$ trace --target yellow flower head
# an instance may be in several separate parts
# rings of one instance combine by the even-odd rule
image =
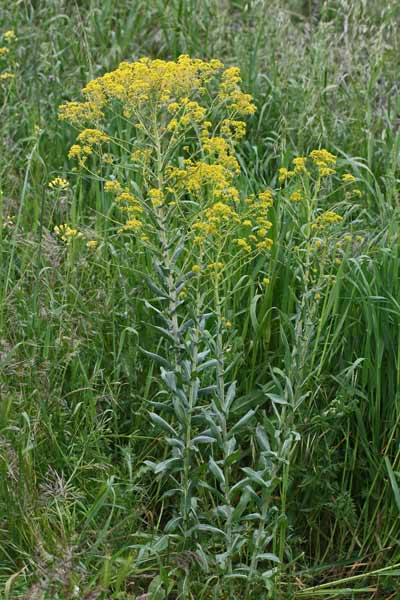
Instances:
[[[154,207],[156,208],[162,205],[164,200],[164,195],[162,191],[158,189],[154,188],[150,190],[149,191],[149,196],[153,206]]]
[[[250,253],[251,251],[251,247],[249,243],[243,238],[239,238],[235,240],[238,246],[242,249],[247,253]]]
[[[0,74],[0,80],[5,81],[9,80],[14,79],[15,75],[13,73],[5,71]]]
[[[336,172],[335,170],[329,167],[324,166],[320,166],[319,171],[319,173],[321,177],[326,177],[335,174]]]
[[[318,225],[335,224],[340,222],[343,221],[343,217],[334,211],[326,211],[320,215],[316,220],[316,224]]]
[[[268,208],[272,206],[273,204],[273,194],[271,190],[266,190],[258,194],[258,200],[262,203],[263,207],[264,208]]]
[[[15,34],[14,30],[8,30],[3,34],[3,38],[8,42],[17,40],[16,34]]]
[[[114,180],[110,180],[105,182],[104,186],[104,190],[105,192],[118,193],[122,192],[122,187],[120,183],[118,181]]]
[[[288,170],[287,168],[283,167],[282,166],[279,170],[278,182],[281,183],[283,183],[288,179],[294,176],[295,174],[295,170]]]
[[[122,232],[126,231],[131,232],[135,232],[139,231],[142,227],[142,223],[139,219],[133,218],[129,219],[128,219],[121,229],[118,231]]]
[[[86,128],[78,135],[77,140],[83,144],[93,145],[98,144],[109,141],[110,137],[99,129],[90,129]]]
[[[311,159],[320,167],[325,166],[334,166],[336,163],[337,157],[324,148],[319,150],[313,150],[310,154]]]
[[[54,233],[62,240],[67,243],[70,243],[72,239],[77,238],[81,238],[82,234],[77,229],[73,228],[66,224],[62,224],[54,227]]]
[[[261,250],[265,250],[269,251],[272,248],[273,244],[273,240],[269,238],[265,238],[265,239],[261,241],[256,244],[257,249]]]
[[[60,177],[57,177],[48,183],[49,188],[59,190],[64,190],[68,188],[69,184],[67,180]]]
[[[298,202],[302,200],[303,198],[302,193],[299,191],[294,191],[290,196],[290,200],[293,202]]]
[[[295,166],[295,170],[294,168],[295,173],[300,173],[302,172],[307,173],[306,166],[307,158],[305,157],[295,157],[292,162]]]
[[[224,267],[224,263],[222,262],[212,262],[207,265],[207,268],[210,270],[219,271],[223,269]]]
[[[342,175],[342,181],[346,183],[351,183],[355,181],[356,180],[355,176],[350,173],[346,173]]]

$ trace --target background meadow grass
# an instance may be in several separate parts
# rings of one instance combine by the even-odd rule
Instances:
[[[144,460],[159,457],[159,438],[149,426],[148,403],[158,388],[158,367],[140,353],[138,344],[158,349],[142,300],[149,292],[132,267],[134,247],[123,237],[115,235],[106,218],[111,206],[96,182],[75,176],[66,157],[75,132],[56,118],[60,103],[77,97],[88,80],[116,67],[120,61],[146,56],[173,59],[183,53],[207,59],[214,57],[241,68],[245,90],[253,95],[257,108],[240,149],[242,194],[277,185],[277,167],[322,146],[337,154],[356,177],[363,196],[355,204],[340,234],[360,234],[362,242],[347,245],[340,264],[326,272],[336,277],[335,285],[317,290],[320,299],[300,309],[298,299],[303,287],[304,266],[296,253],[296,230],[282,222],[273,250],[274,261],[267,292],[236,293],[230,305],[235,324],[234,346],[242,353],[234,373],[240,384],[233,417],[238,419],[251,407],[265,412],[266,421],[274,418],[267,395],[305,397],[290,421],[301,436],[287,472],[287,496],[281,510],[288,530],[284,566],[271,597],[397,598],[399,570],[385,568],[400,562],[399,420],[400,297],[399,260],[400,52],[399,41],[400,7],[396,0],[277,0],[273,1],[171,0],[14,1],[0,0],[0,31],[15,29],[18,39],[8,60],[16,79],[0,89],[0,256],[0,598],[55,598],[139,598],[151,586],[148,598],[174,598],[162,552],[138,570],[132,556],[163,527],[162,487],[143,467]],[[66,252],[53,233],[54,224],[69,222],[101,241],[98,252]],[[58,174],[68,175],[72,190],[57,195],[49,191],[48,182]],[[203,598],[225,597],[220,583],[219,597],[208,587]]]

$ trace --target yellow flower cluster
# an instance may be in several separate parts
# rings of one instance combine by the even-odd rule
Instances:
[[[151,201],[153,207],[156,208],[161,207],[164,202],[164,194],[161,189],[153,188],[149,190],[149,197]]]
[[[67,243],[70,243],[72,239],[77,238],[81,238],[82,234],[77,229],[73,228],[66,224],[62,224],[54,227],[54,233],[62,240]]]
[[[138,149],[133,152],[130,157],[132,162],[135,163],[140,164],[141,166],[145,165],[149,162],[151,155],[151,149]]]
[[[336,172],[333,167],[336,165],[337,157],[325,149],[321,149],[317,150],[313,150],[309,155],[314,165],[318,167],[318,172],[320,177],[324,177],[332,175]],[[281,185],[296,175],[299,174],[309,175],[309,171],[307,169],[307,157],[300,156],[294,158],[292,161],[293,166],[290,170],[286,167],[279,168],[278,181]]]
[[[356,181],[356,180],[355,176],[350,173],[346,173],[342,175],[342,178],[341,178],[344,183],[351,183]]]
[[[115,101],[122,102],[124,116],[132,116],[138,110],[151,103],[166,105],[170,103],[172,113],[180,107],[173,104],[185,98],[189,104],[188,96],[192,95],[194,91],[200,95],[204,94],[206,85],[210,83],[213,78],[222,71],[223,65],[219,60],[203,61],[199,59],[193,59],[186,55],[181,55],[177,61],[152,60],[148,58],[143,58],[133,63],[122,62],[117,69],[91,81],[82,91],[87,101],[83,103],[68,103],[61,107],[60,118],[76,122],[88,120],[89,114],[94,119],[101,117],[104,109]],[[232,103],[239,102],[237,95],[240,89],[237,83],[230,88],[229,98]],[[202,112],[201,107],[192,105],[192,117],[197,114],[197,119]]]
[[[126,188],[125,188],[116,180],[110,180],[105,182],[104,187],[105,192],[115,194],[115,203],[121,211],[127,214],[127,220],[119,231],[121,232],[128,231],[136,232],[142,229],[143,225],[142,221],[137,217],[144,212],[144,210],[139,199]]]
[[[294,176],[295,174],[294,170],[289,170],[285,167],[280,167],[278,173],[279,173],[278,178],[278,182],[281,184],[285,182],[288,179]]]
[[[15,32],[11,30],[6,31],[0,36],[6,45],[0,47],[0,60],[3,65],[3,59],[7,59],[9,64],[7,65],[6,69],[0,73],[0,81],[6,82],[14,79],[15,75],[10,69],[12,69],[12,64],[11,66],[9,57],[10,53],[10,48],[12,45],[17,39]]]
[[[96,151],[101,161],[113,177],[104,183],[104,191],[115,194],[115,203],[128,215],[122,230],[138,230],[154,224],[155,213],[161,215],[165,207],[183,206],[190,211],[188,221],[193,224],[192,233],[201,239],[225,230],[233,224],[240,228],[244,217],[240,212],[240,196],[234,180],[240,173],[240,166],[235,154],[235,143],[245,135],[246,127],[240,116],[252,115],[256,111],[251,96],[242,92],[239,68],[233,67],[225,68],[219,60],[204,61],[183,55],[176,61],[152,60],[147,57],[131,63],[123,62],[114,70],[92,81],[83,90],[84,102],[68,102],[60,107],[59,117],[78,126],[80,130],[75,144],[70,148],[68,156],[77,159],[80,166],[85,167],[88,157]],[[125,153],[142,176],[140,200],[119,183],[117,169],[125,167],[116,157]],[[265,208],[260,196],[256,202],[257,206],[245,207],[249,213],[254,245],[269,245],[264,239],[269,223],[257,222],[257,218],[265,218]],[[110,115],[128,117],[138,131],[129,141],[113,139],[108,132],[106,118]],[[108,142],[112,153],[114,144],[119,148],[110,161],[105,161],[95,146]],[[178,155],[174,151],[181,143],[188,158],[178,161]],[[240,230],[235,239],[244,239]]]
[[[232,199],[237,201],[239,197],[238,191],[232,184],[235,173],[231,171],[225,166],[227,163],[226,156],[222,156],[221,159],[224,164],[220,164],[218,157],[212,165],[204,161],[193,161],[189,159],[185,161],[185,169],[170,167],[167,172],[170,180],[174,180],[178,190],[183,190],[194,195],[198,195],[203,190],[207,189],[211,192],[215,199]],[[231,158],[236,161],[234,157]]]
[[[95,102],[90,101],[86,102],[70,101],[60,106],[59,111],[59,120],[66,121],[76,125],[80,125],[85,122],[98,122],[104,115],[104,114],[99,105]]]
[[[123,189],[121,184],[116,180],[110,180],[105,182],[104,186],[104,190],[105,192],[114,193],[118,193],[122,192]]]
[[[14,31],[15,30],[6,30],[8,31],[4,32],[2,37],[8,42],[16,41],[17,39],[16,35]]]
[[[234,175],[238,175],[240,172],[239,164],[236,158],[232,155],[233,149],[230,143],[222,137],[214,136],[202,140],[202,147],[204,152],[211,158],[217,158],[219,164],[223,166],[228,171]]]
[[[167,126],[167,131],[175,132],[179,129],[187,127],[188,125],[201,123],[206,118],[206,109],[199,104],[198,102],[189,100],[189,98],[185,97],[179,103],[175,101],[168,105],[168,112],[175,114],[175,115],[170,121]]]
[[[229,139],[236,141],[240,141],[244,136],[246,132],[246,126],[245,122],[240,120],[224,119],[221,124],[220,130],[221,134]]]
[[[109,136],[99,129],[94,129],[86,128],[76,137],[80,144],[74,144],[70,149],[68,155],[69,158],[76,158],[78,161],[80,166],[84,166],[87,159],[93,152],[94,148],[92,147],[109,141]],[[105,163],[109,162],[106,156]],[[103,160],[104,162],[104,155]]]
[[[207,265],[207,269],[213,271],[221,271],[224,267],[225,266],[223,262],[219,261],[215,262],[212,262]]]
[[[328,210],[319,215],[315,221],[312,226],[313,229],[323,229],[326,225],[330,225],[339,223],[339,222],[343,221],[343,217],[334,211]]]
[[[319,175],[322,177],[328,176],[333,174],[337,171],[333,168],[336,165],[337,157],[325,149],[321,149],[317,150],[313,150],[310,154],[310,157],[319,170]]]
[[[251,196],[245,200],[243,209],[235,202],[235,208],[223,202],[214,203],[211,207],[205,209],[199,219],[193,223],[192,229],[195,234],[194,243],[204,243],[208,236],[219,236],[224,238],[228,235],[236,236],[240,231],[240,237],[233,237],[234,243],[247,254],[253,251],[258,252],[271,249],[273,242],[267,235],[273,224],[267,218],[269,208],[273,205],[272,193],[269,189],[255,196]]]
[[[102,131],[98,129],[90,129],[86,128],[78,135],[77,139],[80,143],[84,144],[93,145],[100,144],[109,141],[109,136]]]
[[[294,166],[294,173],[301,173],[303,172],[307,174],[306,164],[307,160],[307,157],[295,157],[292,162]]]
[[[303,198],[303,196],[301,192],[299,191],[293,191],[290,196],[290,200],[293,202],[298,202],[302,200]]]
[[[60,177],[57,177],[50,181],[48,185],[50,189],[60,190],[64,190],[68,188],[69,184],[67,180]]]
[[[219,99],[223,101],[227,108],[241,115],[252,115],[256,110],[256,108],[252,101],[252,96],[241,91],[241,84],[240,69],[236,67],[230,67],[223,72],[222,76],[222,80],[219,87]]]
[[[143,224],[142,223],[139,219],[135,218],[129,218],[123,225],[120,229],[119,231],[122,232],[126,231],[133,232],[137,232],[141,230]]]

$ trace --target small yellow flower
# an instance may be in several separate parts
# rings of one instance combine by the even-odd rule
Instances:
[[[140,230],[142,226],[142,222],[138,219],[134,218],[132,218],[127,220],[127,221],[119,231],[119,232],[128,231],[136,231]]]
[[[111,181],[106,181],[104,185],[104,191],[107,192],[119,193],[122,192],[122,187],[120,183],[118,181],[114,180],[109,180]]]
[[[217,271],[223,269],[224,265],[224,263],[220,262],[214,262],[208,264],[207,268],[211,270],[215,270]]]
[[[282,166],[279,170],[278,182],[281,183],[283,183],[288,179],[294,176],[295,175],[295,171],[293,170],[288,170],[287,168],[283,167]]]
[[[261,241],[256,244],[257,249],[262,250],[269,250],[272,248],[273,242],[270,238],[265,238],[265,239]]]
[[[0,57],[2,56],[6,56],[9,52],[10,51],[9,48],[5,47],[0,47]]]
[[[346,173],[344,174],[343,174],[341,179],[342,179],[343,182],[348,183],[354,182],[357,179],[350,173]]]
[[[224,322],[226,328],[231,328],[232,326],[232,322],[228,320]]]
[[[302,172],[306,172],[306,164],[307,158],[305,157],[295,157],[292,162],[295,166],[295,172],[298,173]]]
[[[162,191],[158,189],[154,188],[149,190],[149,196],[151,200],[153,207],[157,208],[158,207],[162,205],[164,200],[164,195]]]
[[[314,297],[315,297],[316,300],[319,300],[321,298],[321,294],[320,293],[316,293]]]
[[[92,129],[86,128],[77,136],[77,140],[83,144],[93,145],[98,144],[109,141],[109,136],[102,131],[98,129]]]
[[[107,153],[102,155],[102,161],[106,164],[112,164],[113,162],[113,156],[111,154]]]
[[[250,253],[251,251],[251,247],[248,243],[244,238],[239,238],[235,240],[238,246],[244,250],[245,252]]]
[[[322,165],[319,169],[319,173],[321,177],[326,177],[335,174],[336,172],[335,170],[329,167],[323,166]]]
[[[362,195],[362,191],[357,188],[353,190],[353,195],[358,196],[356,197],[361,197]]]
[[[3,38],[8,42],[13,40],[17,40],[16,34],[15,34],[14,30],[9,30],[5,32],[4,31]]]
[[[317,166],[321,167],[324,165],[335,165],[336,163],[337,157],[325,149],[321,149],[319,150],[315,150],[310,153],[310,156]]]
[[[316,248],[321,248],[322,246],[322,241],[320,240],[316,240],[314,245],[315,245]]]
[[[301,201],[303,197],[300,191],[294,191],[290,196],[290,200],[293,202],[297,202]]]
[[[193,264],[195,265],[192,265],[192,272],[197,273],[201,272],[201,266],[197,264]]]
[[[49,182],[48,187],[51,189],[65,190],[69,187],[69,183],[67,180],[60,177],[56,177],[51,181]]]
[[[55,226],[54,229],[54,233],[59,237],[65,242],[69,243],[73,238],[80,238],[82,237],[82,233],[80,233],[77,229],[69,227],[69,225],[65,224],[61,224],[63,225]]]
[[[90,250],[93,250],[97,248],[99,242],[96,240],[89,240],[86,245]]]
[[[264,277],[262,281],[262,283],[266,286],[268,286],[270,283],[270,278],[268,277]]]
[[[16,76],[13,73],[9,72],[4,72],[0,74],[0,80],[6,81],[7,80],[13,79]]]
[[[316,223],[320,225],[331,224],[339,223],[339,222],[343,221],[343,217],[334,211],[326,211],[323,213],[317,218]]]

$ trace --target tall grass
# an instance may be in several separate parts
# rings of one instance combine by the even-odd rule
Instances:
[[[0,598],[147,598],[325,597],[396,598],[399,562],[399,325],[399,105],[398,89],[400,9],[397,2],[331,1],[168,1],[21,1],[0,5],[0,31],[15,30],[17,38],[5,60],[15,79],[0,84],[0,206],[0,326]],[[58,120],[58,105],[79,97],[81,88],[91,79],[141,56],[175,60],[181,53],[240,66],[245,90],[251,94],[258,107],[236,152],[242,170],[237,182],[242,198],[267,188],[279,190],[278,167],[289,167],[293,158],[324,146],[338,156],[341,170],[355,174],[362,197],[347,198],[340,186],[321,200],[321,209],[333,209],[345,216],[319,247],[309,248],[306,228],[310,223],[304,204],[294,204],[280,191],[271,213],[273,245],[269,259],[231,265],[222,282],[202,290],[204,302],[213,314],[209,326],[201,322],[193,296],[191,319],[199,324],[191,332],[210,354],[218,368],[219,402],[230,401],[202,413],[193,428],[219,423],[226,438],[219,451],[197,447],[178,482],[193,506],[207,507],[200,524],[223,529],[232,551],[226,555],[210,530],[204,529],[194,545],[180,532],[166,532],[167,522],[175,515],[188,518],[171,483],[154,476],[151,465],[170,459],[167,429],[177,427],[168,402],[168,383],[154,355],[164,356],[157,315],[144,301],[159,309],[154,286],[161,288],[148,253],[139,249],[132,238],[116,233],[118,216],[97,178],[75,172],[66,155],[76,136],[72,128]],[[68,223],[99,244],[92,252],[82,241],[66,246],[53,232],[59,223]],[[231,577],[239,563],[232,552],[233,529],[246,541],[240,563],[248,565],[244,579]],[[256,473],[260,473],[241,503],[229,506],[231,489]],[[70,188],[52,192],[47,183],[58,175],[69,179]],[[240,453],[230,452],[225,445],[234,427]],[[195,249],[188,246],[184,268],[199,262]],[[271,537],[263,559],[258,559],[264,531]],[[234,523],[227,512],[214,510],[220,503],[236,510]],[[254,518],[243,522],[247,505]],[[155,278],[152,290],[144,274]]]

